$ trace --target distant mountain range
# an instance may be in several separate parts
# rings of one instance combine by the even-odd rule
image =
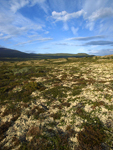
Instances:
[[[85,53],[72,54],[64,53],[49,54],[32,54],[34,53],[28,54],[29,53],[19,52],[21,51],[5,48],[0,48],[0,59],[7,58],[23,58],[21,59],[27,58],[42,59],[48,59],[53,58],[51,59],[57,58],[61,58],[76,57],[91,57],[95,55],[89,55]]]
[[[20,58],[26,57],[24,58],[29,57],[31,57],[32,55],[32,57],[36,55],[34,54],[30,54],[18,51],[19,50],[15,50],[6,48],[0,48],[0,57],[4,57],[13,58],[15,57]]]

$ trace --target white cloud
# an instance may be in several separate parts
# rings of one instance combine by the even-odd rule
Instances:
[[[88,17],[89,21],[96,21],[98,19],[102,19],[107,18],[112,16],[113,18],[113,9],[111,8],[102,8],[92,13],[92,15]]]
[[[113,52],[113,49],[108,50],[111,52]]]
[[[110,8],[111,4],[111,1],[109,0],[99,0],[95,2],[95,0],[87,0],[83,1],[83,10],[88,13],[86,15],[88,18],[91,14],[92,16],[92,13],[100,9],[100,8],[104,8],[109,6]]]
[[[86,19],[86,23],[85,27],[89,29],[91,32],[95,27],[96,29],[96,30],[98,33],[100,29],[101,30],[100,26],[99,24],[103,22],[104,22],[104,25],[106,21],[107,23],[109,19],[110,20],[113,15],[113,2],[110,1],[112,0],[99,0],[95,2],[95,0],[86,0],[84,1],[83,2],[83,7],[82,7],[85,12],[87,12],[84,16],[85,21]],[[110,22],[108,26],[111,26],[111,24]],[[107,28],[106,29],[107,31]]]
[[[0,33],[0,36],[3,36],[3,33]]]
[[[37,39],[37,41],[46,41],[53,40],[53,38],[39,38],[41,39]]]
[[[49,31],[46,31],[45,34],[49,34]]]
[[[82,10],[79,11],[71,13],[67,13],[66,11],[59,12],[53,11],[52,14],[52,18],[54,18],[56,22],[59,21],[67,22],[69,20],[74,18],[78,18],[86,13]]]
[[[10,4],[10,8],[12,12],[16,13],[16,11],[28,4],[29,4],[29,0],[11,0],[9,4]]]
[[[71,29],[74,35],[76,35],[78,30],[80,29],[78,28],[71,27]]]
[[[15,37],[16,36],[21,35],[25,34],[24,35],[31,31],[37,32],[38,30],[42,30],[43,25],[38,25],[38,22],[37,24],[32,21],[29,19],[28,19],[17,13],[16,15],[10,12],[7,12],[7,11],[3,13],[1,11],[0,16],[0,30],[1,34],[2,34],[4,35],[0,38],[2,39],[6,39],[4,40],[11,38]]]
[[[43,3],[47,0],[33,0],[31,1],[32,5],[34,5],[38,3],[42,4]]]
[[[4,6],[8,8],[6,9],[10,9],[13,13],[15,13],[20,9],[26,6],[31,7],[37,4],[41,6],[40,7],[47,13],[48,11],[48,7],[45,2],[47,1],[45,0],[9,0],[11,1],[4,0],[2,3],[1,1],[2,5],[6,5]]]
[[[89,22],[91,21],[87,22],[86,27],[87,29],[88,27],[91,32],[94,28],[95,23],[93,22]]]
[[[110,55],[113,54],[113,49],[106,49],[94,50],[93,49],[88,51],[91,51],[88,53],[100,56]]]
[[[37,39],[29,40],[25,42],[21,42],[15,45],[22,45],[35,42],[38,41],[42,41],[42,42],[46,41],[53,40],[53,38],[41,38]]]
[[[95,11],[88,17],[85,16],[85,18],[87,21],[86,27],[87,29],[88,27],[91,32],[94,28],[96,21],[100,19],[101,21],[101,25],[102,24],[102,20],[103,21],[108,18],[111,19],[109,18],[113,17],[113,10],[110,6],[109,8],[107,7],[105,8],[101,8]],[[100,30],[101,32],[101,27]]]

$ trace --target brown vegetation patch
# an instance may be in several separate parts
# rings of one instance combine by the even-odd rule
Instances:
[[[87,84],[95,84],[93,83],[98,82],[92,78],[90,78],[87,80],[85,81],[89,83]]]
[[[22,106],[26,108],[29,106],[28,104],[23,102],[21,105]]]
[[[103,105],[104,106],[105,106],[105,102],[103,101],[98,101],[100,102],[94,102],[92,107],[91,105],[92,110],[93,109],[95,109],[95,108]]]
[[[71,104],[69,102],[65,102],[61,104],[63,105],[61,106],[65,106],[70,107]]]
[[[10,114],[14,114],[17,113],[15,114],[20,113],[20,108],[16,108],[13,106],[14,107],[10,107],[6,108],[2,115],[2,117],[6,116]]]
[[[32,136],[41,135],[42,134],[42,130],[37,126],[33,126],[31,127],[30,127],[26,135],[28,136]]]
[[[76,110],[76,115],[77,113],[80,117],[84,117],[83,116],[85,117],[84,111],[83,109],[78,107]]]
[[[38,119],[40,114],[45,112],[46,110],[43,108],[41,108],[37,106],[36,106],[30,111],[31,112],[27,114],[29,115],[30,113],[32,115],[33,114],[35,119]]]
[[[61,117],[61,113],[59,111],[58,113],[54,113],[49,116],[53,117],[54,121],[56,119],[60,119]]]
[[[2,136],[4,132],[6,132],[11,125],[11,122],[7,122],[3,123],[0,127],[0,134],[3,139],[3,136]]]
[[[61,77],[61,80],[66,80],[67,76],[67,74],[63,74]]]
[[[85,125],[83,131],[82,131],[78,133],[77,137],[79,144],[79,148],[82,150],[90,150],[88,149],[95,150],[102,150],[101,143],[105,142],[105,141],[107,137],[106,133],[104,132],[102,126],[100,125],[95,125],[97,126],[91,125]]]
[[[65,106],[70,107],[71,104],[68,102],[64,102],[64,103],[59,104],[61,105],[54,105],[51,107],[55,108],[62,109],[64,105]]]
[[[53,105],[53,109],[58,108],[58,109],[62,109],[63,108],[62,105]]]
[[[20,113],[15,115],[14,116],[11,120],[11,121],[15,121],[20,117]]]
[[[18,138],[14,136],[15,137],[12,137],[13,146],[17,146],[21,143],[19,139]]]

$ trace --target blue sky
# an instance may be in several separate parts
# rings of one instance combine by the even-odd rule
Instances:
[[[79,53],[84,53],[103,56],[106,55],[113,54],[113,0],[96,0],[98,1],[92,0],[0,0],[0,47],[4,47],[19,50],[23,52],[32,53],[70,53],[74,54]]]

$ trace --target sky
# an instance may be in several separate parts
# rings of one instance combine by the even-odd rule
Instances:
[[[17,50],[28,53],[39,53],[43,54],[48,53],[46,54],[53,53],[69,53],[73,54],[82,53],[86,53],[92,55],[96,55],[101,56],[113,54],[113,0],[96,0],[98,1],[92,0],[0,0],[0,47],[4,47]]]

